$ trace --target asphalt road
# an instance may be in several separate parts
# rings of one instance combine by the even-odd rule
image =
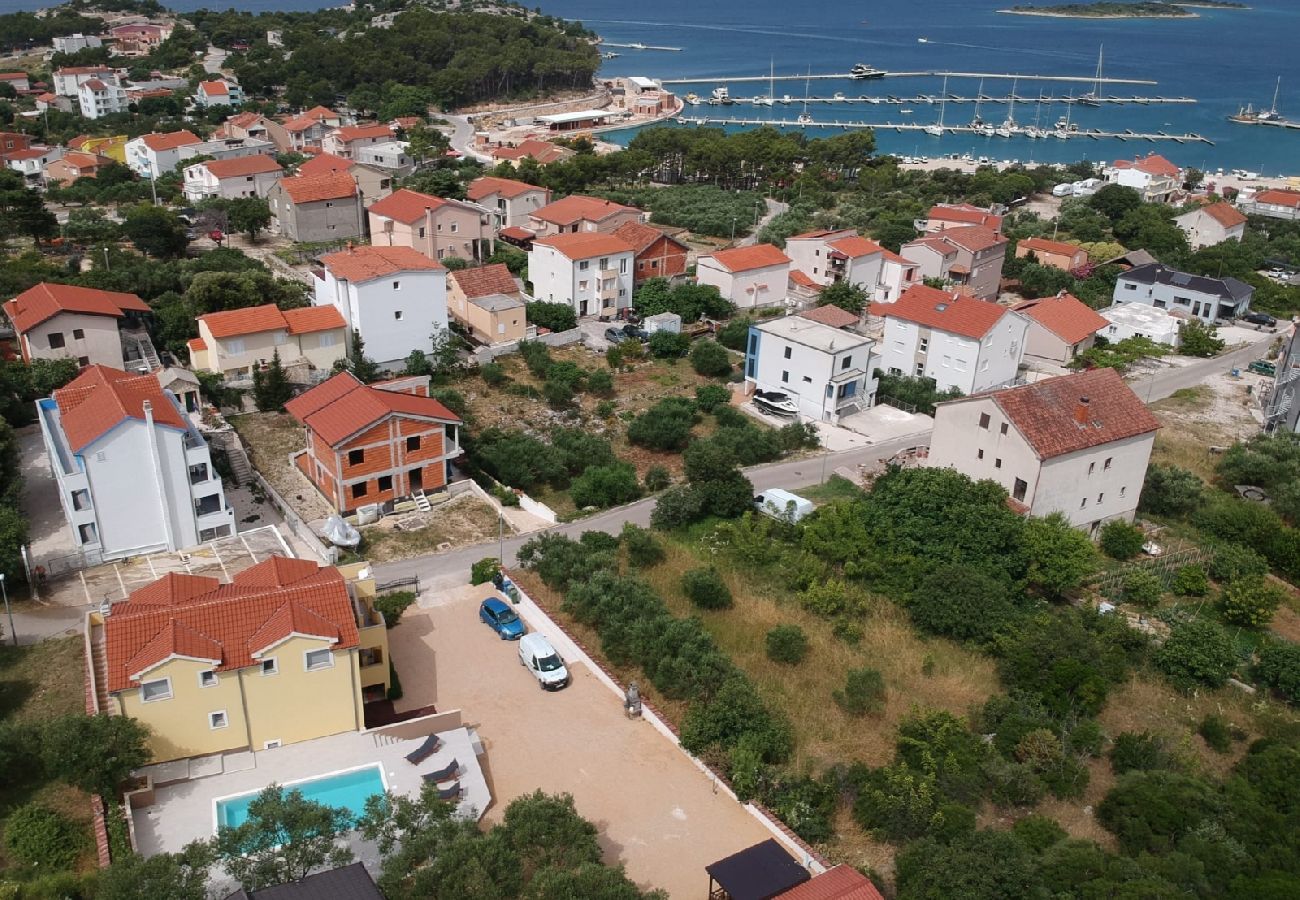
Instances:
[[[1136,394],[1146,402],[1151,403],[1168,397],[1180,389],[1190,388],[1202,384],[1207,376],[1227,372],[1236,367],[1244,370],[1249,363],[1263,356],[1269,344],[1279,336],[1276,332],[1259,332],[1258,340],[1242,348],[1215,358],[1197,361],[1186,366],[1162,369],[1149,376],[1130,379],[1130,384]]]

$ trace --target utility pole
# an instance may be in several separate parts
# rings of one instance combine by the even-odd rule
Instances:
[[[11,608],[8,600],[5,574],[0,571],[0,591],[3,595],[3,601],[8,619],[12,642],[15,647],[18,643]]]

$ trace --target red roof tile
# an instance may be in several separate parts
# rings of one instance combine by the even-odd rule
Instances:
[[[362,125],[342,126],[332,132],[333,136],[345,142],[349,142],[360,139],[381,137],[389,140],[393,134],[392,130],[387,124],[366,124]]]
[[[290,334],[296,335],[346,328],[346,322],[334,306],[310,306],[282,311]]]
[[[603,199],[574,194],[548,204],[531,213],[532,217],[563,227],[572,225],[580,221],[599,222],[618,214],[630,212],[641,214],[640,210]]]
[[[367,208],[367,212],[407,224],[423,219],[428,211],[446,205],[451,202],[443,198],[403,188],[376,202]]]
[[[203,94],[214,96],[225,96],[229,94],[229,90],[228,86],[224,81],[218,80],[208,81],[200,82],[198,88]]]
[[[42,282],[5,303],[3,308],[19,333],[24,333],[62,312],[109,316],[120,318],[128,311],[149,312],[151,308],[135,294],[109,291],[63,284]]]
[[[573,155],[572,151],[549,142],[535,139],[527,139],[514,147],[503,147],[492,149],[491,154],[495,159],[512,160],[531,158],[544,165]]]
[[[871,240],[858,236],[854,236],[832,241],[828,245],[831,249],[842,254],[849,259],[854,259],[881,253],[883,248]]]
[[[198,321],[205,323],[214,338],[233,337],[283,329],[287,329],[287,323],[281,310],[273,304],[265,304],[259,306],[211,313],[199,316]]]
[[[93,91],[103,91],[107,89],[107,85],[102,81],[96,78],[92,78],[82,82],[82,86],[86,87]]]
[[[378,389],[361,383],[349,373],[344,372],[289,401],[285,408],[293,417],[314,431],[329,446],[334,447],[353,435],[392,415],[406,415],[458,424],[460,419],[434,398]]]
[[[815,281],[803,271],[799,269],[791,269],[789,276],[789,281],[800,288],[820,292],[824,286]]]
[[[955,255],[957,247],[943,238],[940,234],[931,234],[905,243],[900,249],[916,246],[921,246],[929,248],[945,256]]]
[[[1063,292],[1059,295],[1027,301],[1015,307],[1016,311],[1022,313],[1071,345],[1076,344],[1109,324],[1102,316],[1072,295]]]
[[[1054,241],[1042,238],[1033,237],[1021,239],[1016,247],[1024,247],[1036,253],[1045,253],[1064,256],[1072,258],[1076,254],[1083,250],[1080,246],[1063,242]]]
[[[519,292],[519,288],[506,265],[502,264],[492,264],[484,266],[454,271],[449,274],[449,278],[457,285],[466,298],[470,299],[497,294],[512,295]]]
[[[297,204],[353,197],[357,194],[356,182],[346,173],[339,172],[319,175],[310,175],[281,179],[280,185],[293,203]]]
[[[150,402],[153,420],[158,424],[184,430],[187,426],[170,398],[152,374],[136,375],[101,365],[85,367],[67,386],[54,391],[53,398],[59,409],[62,428],[72,452],[78,453],[127,418],[145,421],[144,402]]]
[[[986,394],[994,400],[1029,443],[1041,460],[1156,431],[1161,424],[1114,369],[1100,368]],[[1082,425],[1077,419],[1080,415],[1087,423]]]
[[[780,249],[771,244],[765,243],[716,251],[707,255],[723,268],[732,273],[788,264],[792,261]]]
[[[1167,177],[1177,177],[1182,170],[1166,158],[1156,153],[1152,153],[1132,161],[1124,160],[1116,160],[1112,167],[1124,169],[1131,168],[1152,175]]]
[[[403,246],[382,247],[372,246],[361,246],[325,255],[320,259],[327,270],[337,278],[357,283],[361,283],[405,271],[434,271],[445,270],[442,264],[425,256],[412,248]]]
[[[774,900],[883,900],[883,896],[869,879],[850,866],[843,864],[834,867],[789,890],[778,895]]]
[[[304,162],[298,167],[299,176],[316,176],[334,173],[347,173],[356,163],[350,160],[329,153],[321,153]]]
[[[1260,191],[1255,195],[1254,202],[1259,204],[1274,205],[1292,208],[1300,208],[1300,192],[1278,189]]]
[[[1202,211],[1214,219],[1225,228],[1232,228],[1246,223],[1248,218],[1229,203],[1221,201],[1202,207]]]
[[[178,131],[167,133],[152,133],[141,136],[140,140],[150,149],[156,151],[164,151],[203,142],[190,131],[182,129]]]
[[[293,632],[324,636],[338,650],[357,646],[358,632],[346,584],[338,570],[303,561],[272,558],[236,576],[230,584],[220,585],[212,579],[201,579],[209,583],[177,595],[158,590],[158,582],[130,594],[126,601],[114,605],[104,624],[107,690],[117,692],[139,686],[133,679],[143,665],[160,662],[173,652],[219,661],[216,670],[227,671],[258,664],[253,654]],[[276,576],[268,578],[266,569],[273,569]]]
[[[946,222],[960,222],[968,224],[980,225],[999,232],[1004,218],[969,204],[956,204],[948,205],[940,204],[932,207],[928,214],[928,219]]]
[[[961,296],[923,285],[914,285],[902,294],[897,301],[890,303],[874,303],[870,308],[871,315],[908,321],[942,331],[977,339],[983,338],[1008,311],[999,305],[971,297]]]
[[[132,594],[131,599],[133,603],[144,605],[171,606],[216,589],[221,583],[217,578],[172,572]]]
[[[262,155],[252,156],[221,160],[209,160],[202,163],[213,176],[219,179],[233,177],[240,177],[258,174],[284,171],[273,157]]]
[[[552,247],[567,258],[574,261],[587,259],[608,254],[633,252],[633,248],[625,241],[613,235],[595,232],[560,234],[534,240],[534,246],[542,245]]]
[[[1007,238],[986,227],[979,225],[970,225],[946,229],[935,236],[973,253],[982,251],[998,245],[1007,243]]]
[[[205,351],[207,348],[206,342],[201,338],[195,338],[187,341],[187,346],[190,351]]]
[[[660,229],[640,222],[633,222],[629,221],[618,226],[612,233],[632,246],[637,253],[643,252],[660,239],[664,238],[678,245],[684,252],[687,248],[685,244],[676,238],[666,234]]]
[[[467,199],[476,202],[481,199],[492,194],[499,194],[503,197],[509,199],[533,191],[546,191],[546,189],[520,181],[489,176],[485,176],[474,180],[467,188]]]
[[[536,237],[536,233],[528,229],[518,226],[510,226],[500,230],[499,236],[523,241],[532,240]]]
[[[855,325],[859,322],[859,317],[851,312],[832,305],[825,305],[801,312],[798,316],[836,328],[846,328]]]

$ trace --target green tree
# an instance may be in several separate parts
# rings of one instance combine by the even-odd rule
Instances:
[[[686,354],[691,344],[690,338],[686,335],[666,330],[658,330],[649,338],[648,349],[655,358],[676,359]]]
[[[681,581],[682,591],[693,604],[701,609],[714,610],[729,608],[733,603],[731,591],[715,567],[703,567],[690,569],[683,573]]]
[[[265,199],[256,197],[231,199],[227,211],[230,228],[247,236],[250,241],[255,241],[260,233],[269,226],[271,219],[269,205]]]
[[[1139,852],[1164,853],[1172,849],[1180,837],[1196,828],[1202,822],[1217,817],[1222,809],[1222,802],[1211,785],[1200,779],[1173,772],[1157,770],[1133,772],[1123,777],[1108,793],[1097,809],[1098,820],[1117,838],[1122,849],[1131,855]]]
[[[1300,703],[1300,645],[1279,641],[1271,641],[1260,649],[1255,672],[1260,682],[1277,691],[1284,699],[1293,704]]]
[[[1143,511],[1158,515],[1185,516],[1197,508],[1201,501],[1204,485],[1196,474],[1176,466],[1156,463],[1148,467],[1139,505]]]
[[[264,371],[259,367],[253,370],[253,397],[258,410],[264,412],[281,412],[288,401],[292,398],[293,388],[281,363],[279,352],[277,347],[273,353],[272,361]]]
[[[725,348],[711,340],[702,340],[695,343],[690,352],[690,362],[695,371],[699,374],[707,376],[721,376],[729,374],[731,370],[731,363],[729,355]]]
[[[1102,527],[1100,535],[1100,545],[1102,550],[1113,559],[1126,560],[1138,555],[1142,550],[1144,537],[1141,529],[1122,520],[1113,520]]]
[[[547,868],[573,868],[581,865],[601,862],[601,851],[595,826],[578,814],[572,796],[567,794],[551,796],[538,791],[515,798],[506,808],[501,827],[508,842],[523,863],[525,879]]]
[[[1219,600],[1221,616],[1228,624],[1252,628],[1263,628],[1271,621],[1275,612],[1288,599],[1288,591],[1269,581],[1263,576],[1253,576],[1230,582],[1224,589]]]
[[[1238,660],[1233,640],[1215,623],[1203,620],[1194,620],[1175,626],[1153,657],[1154,665],[1178,688],[1189,691],[1199,685],[1221,687],[1235,668]]]
[[[346,363],[347,370],[362,383],[370,383],[380,379],[382,372],[378,364],[365,355],[363,340],[359,332],[354,332]]]
[[[0,170],[0,243],[19,236],[29,237],[38,244],[42,240],[51,238],[58,233],[58,227],[54,214],[45,208],[41,195],[35,190],[27,187],[21,175],[7,168]]]
[[[40,871],[54,872],[71,869],[80,852],[83,840],[75,823],[63,814],[36,803],[28,803],[10,812],[5,823],[3,842],[7,855],[19,862]]]
[[[832,699],[844,712],[852,716],[862,716],[870,712],[878,712],[884,708],[885,687],[882,675],[877,669],[865,668],[848,670],[844,687],[832,692]]]
[[[1217,326],[1206,324],[1201,319],[1192,318],[1183,323],[1180,331],[1181,337],[1179,351],[1182,355],[1207,358],[1217,356],[1226,347],[1226,341],[1218,336]]]
[[[163,207],[146,204],[140,204],[127,211],[122,229],[124,234],[142,253],[157,258],[172,258],[182,256],[188,244],[185,227],[173,212]]]
[[[1005,584],[990,576],[955,565],[940,565],[923,579],[911,595],[907,605],[908,613],[919,628],[928,633],[963,641],[987,642],[1012,622],[1019,608],[1015,598],[1008,595]]]
[[[1106,184],[1089,198],[1087,202],[1090,207],[1105,216],[1113,222],[1117,222],[1129,213],[1143,206],[1142,196],[1134,189],[1117,184]]]
[[[528,322],[557,333],[567,331],[576,327],[578,317],[569,303],[538,301],[527,304],[525,309],[526,317]]]
[[[213,840],[216,859],[229,874],[248,891],[300,880],[315,870],[345,865],[352,861],[352,851],[339,843],[340,836],[353,826],[352,816],[348,811],[308,800],[297,790],[287,790],[271,783],[249,804],[247,821],[235,827],[222,826]]]
[[[577,508],[593,507],[602,508],[628,503],[638,498],[641,491],[635,468],[630,463],[619,462],[606,466],[590,466],[570,485],[570,495]]]
[[[146,858],[134,853],[121,854],[115,857],[109,867],[100,871],[95,894],[96,900],[137,900],[144,897],[168,898],[172,900],[206,900],[208,873],[214,859],[213,850],[208,842],[191,842],[178,853],[160,853]]]
[[[585,900],[663,900],[668,900],[665,892],[657,890],[643,892],[626,876],[621,867],[610,867],[591,861],[571,868],[548,868],[539,872],[528,885],[523,895],[524,900],[572,900],[579,897]]]
[[[803,661],[808,652],[808,638],[801,627],[791,624],[784,624],[773,627],[765,635],[766,656],[771,660],[789,665],[796,665]]]
[[[922,900],[947,900],[959,897],[969,900],[1001,900],[1005,898],[1034,896],[1039,886],[1036,861],[1021,840],[1006,831],[979,830],[947,842],[927,838],[910,845],[898,857],[897,868],[900,896]],[[997,860],[996,866],[987,864],[987,860]]]
[[[861,315],[868,302],[868,298],[865,290],[847,281],[838,281],[833,284],[822,289],[817,300],[817,306],[834,306],[856,315]]]
[[[696,414],[691,403],[681,398],[668,398],[660,401],[633,421],[627,431],[628,439],[632,444],[658,450],[682,450],[690,440],[691,430],[696,420]]]
[[[151,754],[147,748],[148,729],[136,720],[126,716],[111,716],[102,714],[93,716],[69,715],[46,724],[41,741],[42,758],[47,772],[62,780],[87,792],[109,797],[115,796],[116,788],[134,770],[148,763]]]
[[[1063,515],[1058,513],[1042,518],[1031,518],[1025,524],[1023,539],[1028,560],[1027,579],[1030,585],[1051,599],[1058,599],[1078,587],[1096,569],[1098,560],[1095,548],[1084,533],[1070,525]]]
[[[1162,585],[1160,577],[1150,570],[1142,568],[1133,568],[1124,574],[1122,584],[1123,598],[1125,602],[1146,610],[1154,609],[1158,606],[1162,592]]]

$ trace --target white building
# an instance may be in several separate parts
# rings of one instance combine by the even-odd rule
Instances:
[[[408,152],[409,142],[391,140],[377,143],[360,145],[355,149],[353,159],[359,163],[376,167],[395,175],[405,175],[414,170],[414,161]]]
[[[187,129],[174,132],[146,134],[128,141],[125,148],[126,164],[141,178],[155,178],[173,170],[178,163],[195,153],[186,150],[204,142]]]
[[[448,327],[445,267],[411,248],[401,246],[381,247],[356,247],[323,256],[323,274],[316,279],[314,305],[337,308],[347,324],[349,343],[353,334],[361,334],[366,356],[388,369],[400,368],[412,351],[419,350],[427,354],[433,350],[433,333],[445,333]]]
[[[1107,329],[1108,321],[1071,294],[1061,291],[1057,295],[1025,301],[1014,308],[1029,320],[1025,356],[1054,365],[1065,366],[1094,345],[1097,333]]]
[[[533,213],[550,203],[551,190],[515,180],[486,176],[474,180],[467,188],[466,199],[494,211],[497,230],[513,227],[522,228],[527,227]]]
[[[722,297],[741,309],[770,306],[783,303],[786,297],[792,260],[775,245],[765,243],[716,251],[711,254],[700,256],[697,261],[697,282],[702,285],[711,285],[717,288]]]
[[[801,414],[817,421],[837,422],[840,416],[873,406],[877,382],[872,373],[875,368],[872,352],[874,341],[867,337],[797,315],[787,316],[750,327],[745,366],[745,381],[758,390],[783,392],[798,404]]]
[[[791,261],[792,271],[801,271],[817,284],[826,286],[843,281],[866,290],[870,302],[893,302],[909,287],[921,280],[917,264],[887,250],[869,239],[861,237],[852,228],[830,231],[814,231],[794,236],[786,240],[785,252]]]
[[[1101,368],[937,405],[927,466],[952,468],[976,480],[991,479],[1002,485],[1014,501],[1036,517],[1060,512],[1074,525],[1096,536],[1102,524],[1112,520],[1132,521],[1137,507],[1159,422],[1113,369]]]
[[[529,254],[528,274],[533,286],[533,294],[539,301],[569,303],[579,317],[596,316],[607,318],[630,306],[633,293],[634,249],[622,239],[609,234],[588,232],[555,235],[534,241]]]
[[[200,82],[194,95],[194,100],[196,105],[203,108],[218,106],[240,106],[244,101],[244,94],[239,84],[229,79],[219,78],[213,80]]]
[[[1103,169],[1103,175],[1106,181],[1135,189],[1141,194],[1144,202],[1169,202],[1173,194],[1182,188],[1181,170],[1166,158],[1156,153],[1152,153],[1147,156],[1129,160],[1117,160],[1110,166]]]
[[[1248,312],[1255,288],[1233,277],[1213,278],[1181,272],[1157,263],[1135,266],[1117,278],[1113,296],[1114,303],[1137,303],[1198,318],[1210,325],[1229,321]]]
[[[76,98],[81,84],[86,80],[93,79],[116,78],[117,74],[114,68],[106,66],[76,66],[57,69],[53,73],[53,81],[54,93],[61,97]]]
[[[1016,380],[1025,349],[1029,321],[1017,313],[993,303],[920,285],[910,288],[896,303],[872,305],[870,315],[884,317],[884,332],[880,350],[883,368],[888,374],[930,377],[940,391],[954,388],[968,394],[1008,384]]]
[[[40,426],[66,518],[78,547],[93,563],[164,550],[177,550],[235,533],[235,513],[224,497],[221,479],[212,464],[207,443],[185,415],[176,398],[162,390],[153,374],[134,375],[105,366],[90,366],[51,397],[38,402]]]
[[[1113,344],[1133,337],[1144,337],[1154,342],[1176,348],[1180,345],[1181,319],[1164,310],[1136,303],[1118,303],[1099,311],[1099,315],[1108,323],[1098,334]]]
[[[109,115],[128,111],[128,101],[125,89],[121,85],[115,75],[86,79],[79,84],[77,94],[78,105],[82,116],[89,119],[96,119]]]
[[[54,37],[52,41],[53,51],[57,53],[72,54],[84,49],[102,47],[102,39],[98,36],[75,33],[71,35]]]
[[[1198,250],[1230,240],[1239,242],[1243,239],[1247,221],[1247,217],[1227,202],[1219,202],[1206,205],[1176,217],[1174,221],[1184,233],[1192,250]]]
[[[187,202],[196,203],[209,197],[221,197],[227,199],[254,197],[265,198],[270,190],[285,174],[282,168],[271,156],[253,156],[219,160],[209,160],[189,166],[184,169],[184,192]]]
[[[126,366],[128,349],[140,345],[145,334],[143,320],[152,310],[138,295],[42,281],[2,305],[3,311],[11,323],[18,340],[18,348],[23,361],[73,359],[79,366],[98,365],[121,369]]]

